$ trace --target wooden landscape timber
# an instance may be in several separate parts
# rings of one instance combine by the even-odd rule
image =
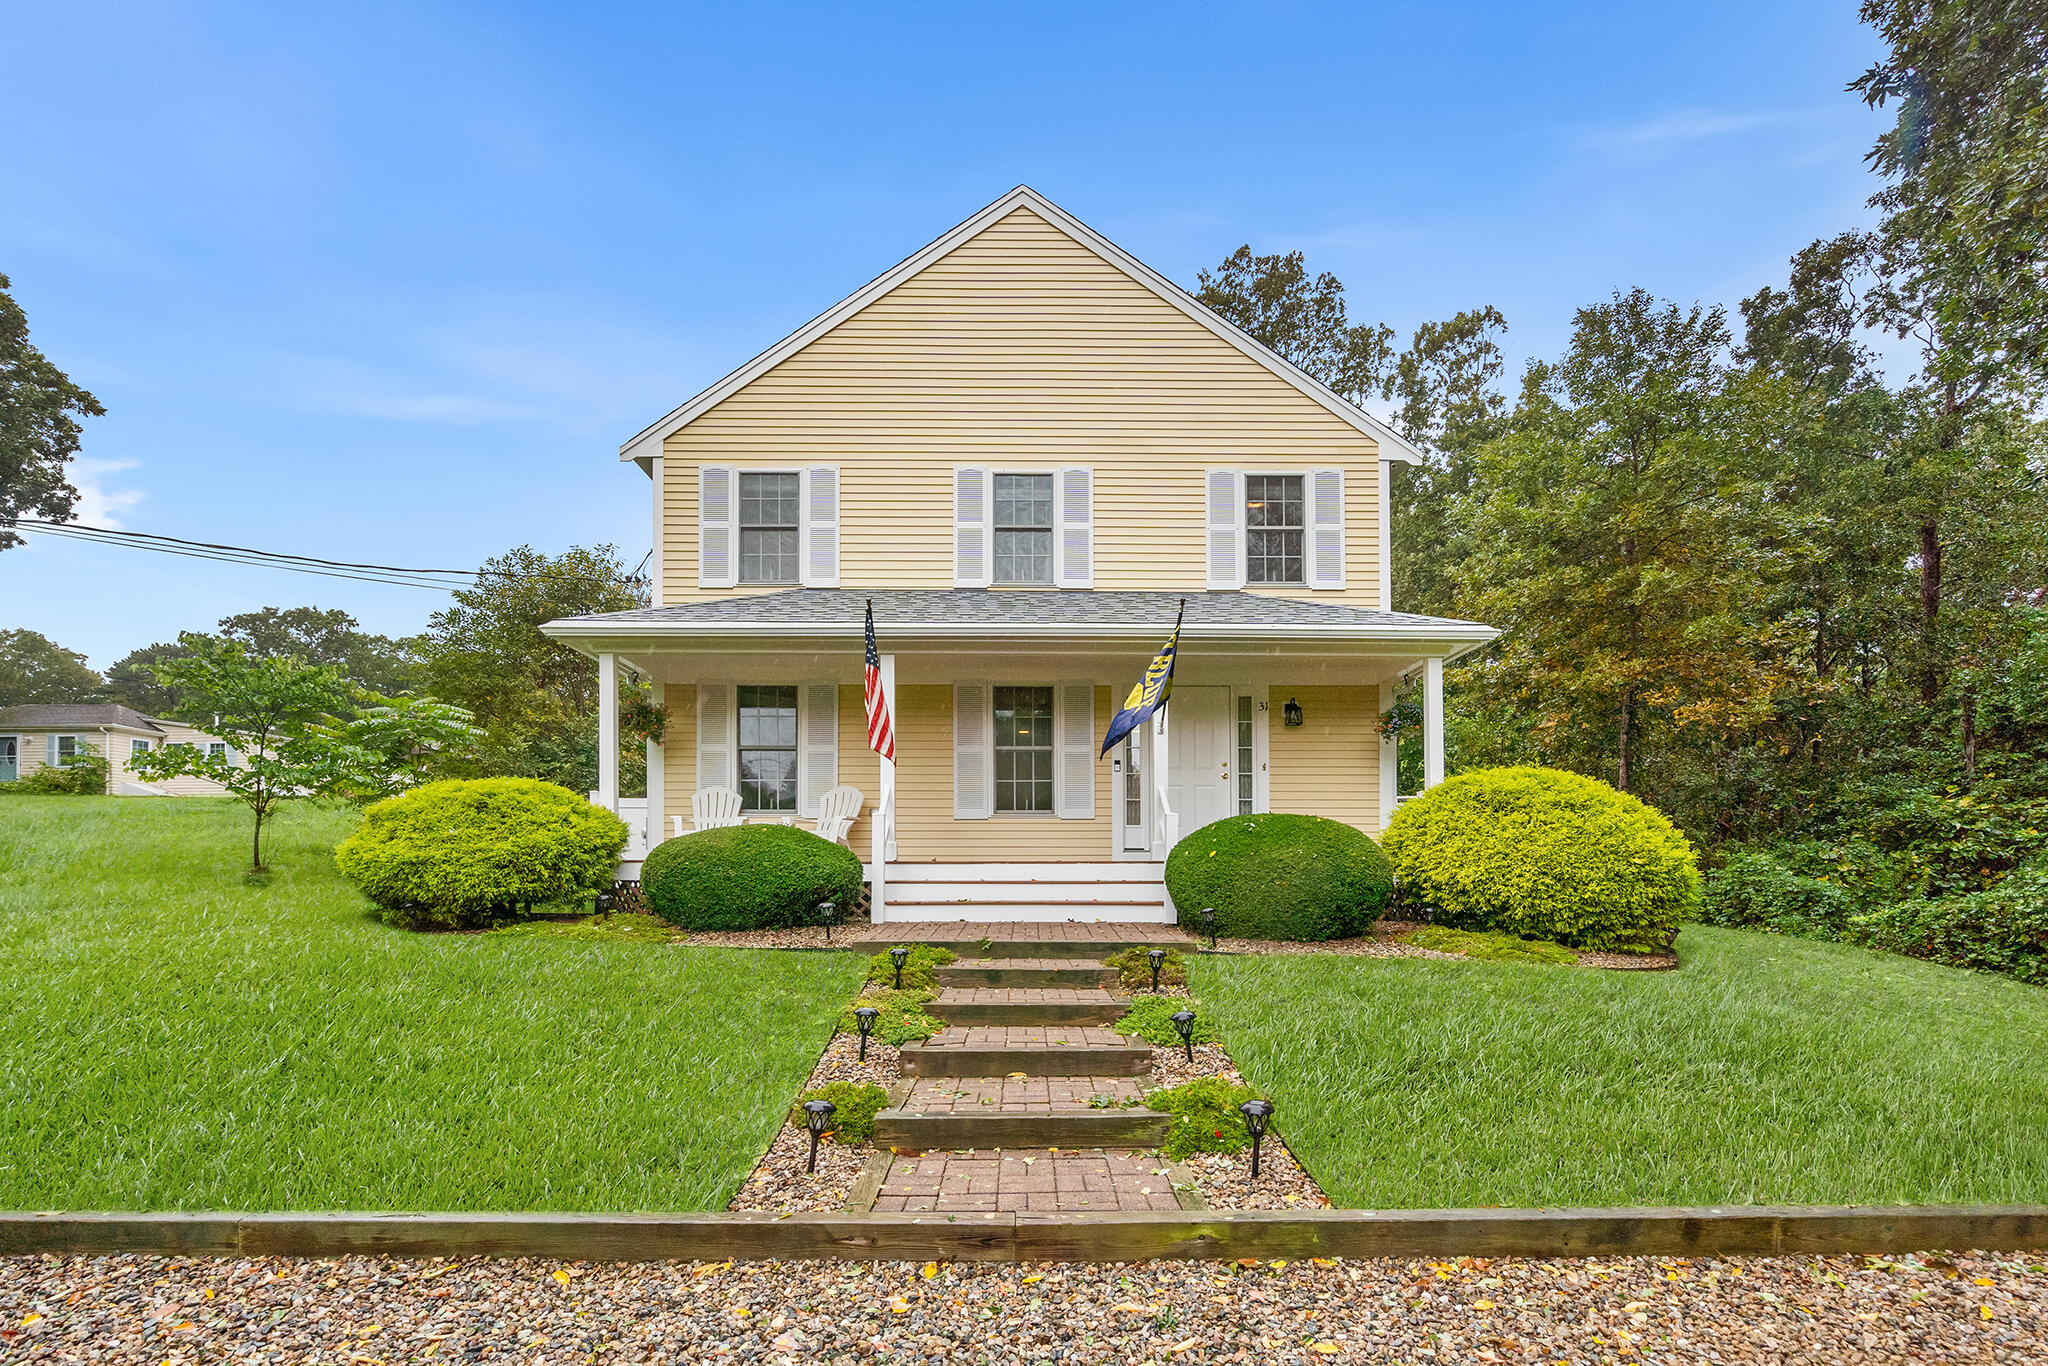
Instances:
[[[815,1214],[229,1213],[0,1213],[0,1255],[147,1253],[192,1256],[536,1257],[590,1261],[748,1258],[799,1259],[1122,1262],[1156,1259],[1505,1256],[1526,1257],[1784,1255],[2048,1249],[2048,1206],[1965,1206],[1957,1207],[1778,1207],[1264,1212]]]

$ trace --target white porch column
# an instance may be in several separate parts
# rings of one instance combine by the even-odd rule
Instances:
[[[1424,727],[1425,761],[1424,788],[1430,788],[1442,782],[1445,775],[1443,696],[1443,657],[1430,657],[1425,661],[1424,696]]]
[[[1383,831],[1391,820],[1399,799],[1399,752],[1398,737],[1382,735],[1379,742],[1379,824]],[[1383,719],[1396,703],[1397,685],[1391,682],[1378,685],[1378,713]]]
[[[877,922],[887,921],[886,864],[894,855],[895,762],[891,758],[879,757],[879,795],[871,817],[870,893],[872,919]],[[878,654],[882,690],[892,729],[897,725],[895,701],[895,659],[893,654]]]
[[[646,744],[647,793],[646,798],[646,846],[650,851],[666,837],[668,828],[665,810],[665,743],[649,739]],[[665,686],[660,680],[649,679],[650,699],[655,707],[663,706],[665,699]]]
[[[618,810],[618,697],[616,656],[609,651],[598,655],[598,789],[597,804],[616,814]]]
[[[1155,854],[1159,860],[1164,861],[1180,838],[1180,815],[1171,809],[1169,799],[1171,754],[1170,731],[1170,697],[1168,704],[1155,712],[1152,721],[1155,742],[1152,751],[1155,808],[1158,813]]]

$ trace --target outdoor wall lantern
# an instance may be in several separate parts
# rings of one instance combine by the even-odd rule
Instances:
[[[1173,1013],[1169,1018],[1184,1045],[1187,1061],[1191,1066],[1194,1061],[1192,1047],[1192,1033],[1196,1016],[1192,1011],[1182,1010]]]
[[[1165,951],[1156,948],[1148,951],[1147,957],[1150,965],[1153,994],[1160,994],[1160,976],[1165,956]]]
[[[1270,1101],[1255,1099],[1243,1103],[1239,1108],[1245,1120],[1251,1139],[1251,1159],[1250,1178],[1255,1181],[1258,1177],[1260,1165],[1260,1146],[1262,1138],[1266,1131],[1274,1108]]]
[[[910,952],[909,947],[899,946],[890,949],[890,955],[894,968],[894,985],[897,990],[902,990],[902,974]]]
[[[821,1100],[811,1100],[803,1103],[802,1108],[805,1113],[805,1122],[809,1137],[809,1155],[806,1172],[815,1172],[816,1158],[820,1138],[831,1126],[831,1118],[837,1108],[832,1102]]]
[[[1290,697],[1283,706],[1283,718],[1285,727],[1296,728],[1303,726],[1304,721],[1304,714],[1303,709],[1297,701]]]
[[[836,904],[829,899],[818,904],[817,909],[817,914],[824,929],[824,935],[826,943],[830,943],[830,934],[836,911]]]
[[[858,1060],[864,1062],[868,1040],[873,1031],[880,1012],[875,1007],[861,1006],[854,1010],[860,1042]]]
[[[1205,930],[1210,940],[1210,948],[1213,953],[1217,949],[1216,913],[1214,907],[1204,907],[1200,913]]]

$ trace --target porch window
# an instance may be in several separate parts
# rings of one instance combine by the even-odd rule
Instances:
[[[994,476],[994,583],[1017,585],[1052,585],[1054,577],[1053,553],[1053,476],[1049,474],[998,474]]]
[[[794,812],[797,808],[798,687],[794,686],[739,686],[737,690],[740,789],[743,809],[752,812]]]
[[[1240,695],[1236,698],[1235,739],[1237,774],[1237,806],[1239,815],[1254,815],[1255,797],[1254,773],[1255,769],[1254,746],[1254,699],[1249,695]]]
[[[739,476],[740,508],[740,581],[744,583],[795,584],[799,579],[800,476],[794,472],[778,473],[743,473]]]
[[[1276,583],[1299,584],[1305,581],[1304,566],[1305,506],[1302,476],[1295,475],[1247,475],[1245,479],[1246,499],[1246,582],[1251,583]]]
[[[993,689],[995,729],[996,812],[1000,814],[1054,813],[1054,688],[998,686]]]

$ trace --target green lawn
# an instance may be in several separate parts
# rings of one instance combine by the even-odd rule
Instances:
[[[246,880],[247,812],[223,800],[0,797],[0,1208],[720,1209],[772,1135],[864,968],[855,956],[681,948],[543,934],[419,935],[383,927],[336,874],[329,851],[355,819],[348,813],[295,807],[266,832],[267,882]]]
[[[2048,1201],[2048,990],[1830,943],[1690,926],[1680,939],[1681,970],[1639,974],[1519,964],[1320,956],[1197,959],[1195,988],[1249,1082],[1274,1098],[1277,1124],[1338,1205],[1364,1208],[1571,1205]]]

